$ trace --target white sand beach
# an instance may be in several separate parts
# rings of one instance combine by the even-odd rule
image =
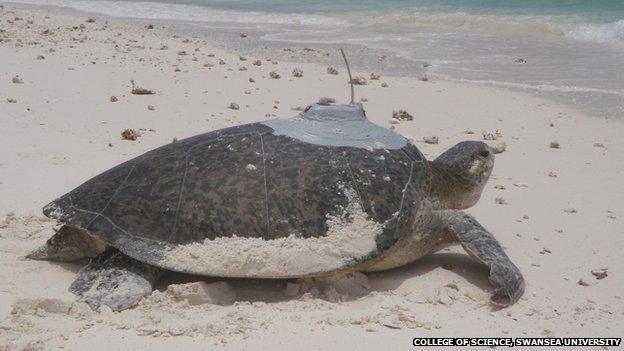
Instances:
[[[57,8],[38,8],[4,3],[0,15],[0,350],[167,350],[240,349],[359,350],[410,349],[413,336],[585,336],[620,337],[624,326],[624,259],[621,251],[624,246],[624,125],[621,121],[590,116],[575,109],[517,91],[438,80],[384,76],[370,81],[371,72],[352,67],[355,74],[368,78],[367,85],[356,86],[356,100],[362,102],[370,121],[408,136],[430,160],[462,140],[483,140],[483,134],[499,135],[490,144],[506,143],[506,151],[496,155],[495,169],[479,203],[468,211],[496,236],[526,278],[526,292],[517,304],[500,310],[490,306],[487,271],[456,246],[396,270],[367,274],[371,292],[350,301],[333,301],[311,294],[285,296],[286,280],[205,279],[229,283],[236,298],[224,305],[210,303],[190,304],[166,286],[189,282],[173,281],[160,283],[157,290],[133,308],[120,312],[92,311],[67,291],[81,265],[26,260],[23,256],[52,236],[55,224],[40,212],[44,205],[96,175],[120,163],[173,140],[221,128],[268,119],[293,117],[298,109],[327,96],[346,104],[349,93],[345,69],[338,65],[339,75],[327,74],[328,64],[287,62],[253,54],[224,51],[211,45],[211,37],[186,35],[165,22],[130,21],[83,14]],[[392,110],[404,109],[414,116],[414,120],[392,123]],[[131,95],[131,81],[156,93],[152,95]],[[135,141],[122,140],[121,132],[129,128],[141,133]],[[252,41],[258,38],[232,33],[230,41]],[[423,143],[423,137],[438,136],[439,144]],[[591,272],[606,268],[607,276],[600,280]],[[292,77],[294,67],[303,70],[303,77]],[[277,72],[282,78],[271,80],[269,72]],[[240,105],[238,110],[227,108],[232,102]]]

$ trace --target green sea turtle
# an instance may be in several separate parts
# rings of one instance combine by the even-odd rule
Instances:
[[[523,293],[523,277],[491,234],[470,215],[459,210],[476,204],[493,167],[494,155],[484,142],[464,141],[451,148],[433,161],[427,161],[415,146],[402,136],[368,121],[360,105],[324,105],[314,104],[293,119],[277,119],[218,130],[165,145],[119,165],[93,178],[44,207],[44,214],[65,224],[45,245],[31,253],[30,258],[69,261],[92,257],[91,263],[79,272],[70,290],[94,306],[107,305],[115,311],[131,306],[149,292],[163,270],[222,277],[289,278],[320,275],[344,271],[379,271],[405,265],[449,243],[459,242],[470,255],[489,267],[493,303],[505,305],[513,304]]]
[[[91,257],[91,262],[79,272],[70,290],[94,307],[106,305],[116,311],[130,307],[151,291],[159,276],[166,270],[214,277],[287,278],[319,276],[340,272],[387,270],[410,263],[445,245],[459,242],[468,253],[489,268],[489,278],[494,288],[491,299],[496,304],[505,306],[516,302],[524,290],[524,278],[491,234],[470,215],[461,211],[477,202],[493,168],[494,154],[484,142],[464,141],[451,148],[433,161],[427,161],[415,145],[399,134],[370,122],[361,105],[352,103],[343,105],[312,104],[295,118],[272,120],[217,130],[165,145],[121,164],[91,179],[44,207],[43,213],[64,225],[47,243],[30,254],[29,258],[70,261]]]

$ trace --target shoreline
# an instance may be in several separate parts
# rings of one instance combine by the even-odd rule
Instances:
[[[294,348],[303,349],[403,349],[415,335],[440,336],[610,336],[624,328],[624,309],[619,288],[624,285],[624,264],[620,250],[624,243],[621,183],[624,176],[623,122],[591,117],[571,107],[507,89],[430,79],[381,75],[378,80],[370,80],[370,70],[351,64],[356,74],[367,78],[367,85],[356,86],[356,101],[362,101],[370,120],[410,138],[429,160],[463,140],[484,140],[495,147],[504,141],[505,151],[497,155],[494,171],[477,206],[467,210],[495,235],[527,280],[526,292],[518,304],[506,309],[491,308],[486,271],[455,246],[397,270],[368,274],[370,294],[353,300],[328,301],[318,296],[285,296],[286,282],[222,278],[237,294],[234,304],[189,304],[168,293],[168,284],[181,285],[198,277],[174,277],[164,282],[137,307],[118,313],[85,310],[66,289],[83,265],[24,260],[24,255],[51,237],[55,223],[41,217],[41,207],[99,173],[158,146],[204,132],[267,119],[292,117],[308,104],[327,96],[346,103],[350,94],[344,67],[337,63],[338,75],[327,74],[327,64],[304,63],[215,48],[209,39],[180,33],[155,22],[122,21],[63,11],[4,6],[0,13],[5,32],[0,32],[0,65],[7,68],[0,77],[0,282],[0,349],[129,349],[141,347],[159,351],[181,346],[191,351],[212,346],[223,350]],[[415,117],[412,121],[393,121],[392,111],[403,109]],[[154,95],[132,95],[132,79],[141,87],[155,91]],[[122,140],[121,133],[130,127],[141,134],[136,140]],[[229,38],[234,42],[259,40],[250,33],[246,39],[235,34]],[[606,267],[609,276],[599,280],[591,272]],[[292,77],[294,67],[303,70],[303,77]],[[436,144],[425,143],[435,135],[440,141]],[[282,76],[271,80],[272,70]],[[240,109],[227,107],[236,102]]]
[[[173,33],[208,39],[212,47],[228,52],[250,56],[269,57],[294,64],[307,63],[340,67],[344,65],[338,52],[341,47],[347,52],[351,65],[360,69],[394,77],[431,78],[435,80],[490,87],[528,94],[576,109],[591,117],[624,122],[624,90],[596,88],[572,85],[559,85],[550,82],[534,83],[522,82],[497,78],[491,79],[457,77],[439,71],[435,63],[427,60],[407,59],[389,49],[375,48],[362,44],[344,43],[335,43],[325,44],[318,40],[310,42],[295,40],[279,40],[271,38],[290,31],[278,32],[274,29],[259,29],[259,23],[228,22],[224,21],[216,22],[193,20],[133,17],[123,17],[101,13],[84,11],[66,6],[4,2],[5,4],[34,9],[53,9],[61,13],[65,12],[77,15],[88,15],[108,21],[129,24],[153,24],[168,28]],[[231,40],[241,31],[254,36],[254,41],[243,41]],[[291,31],[299,27],[287,24]],[[509,69],[513,68],[514,64],[510,62]]]

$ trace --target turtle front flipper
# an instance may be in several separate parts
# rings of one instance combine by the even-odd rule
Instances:
[[[489,280],[495,289],[491,296],[491,300],[494,304],[502,306],[508,306],[514,304],[522,295],[524,291],[524,279],[520,271],[510,260],[497,240],[470,215],[461,211],[447,210],[439,211],[441,217],[446,221],[447,229],[461,244],[468,253],[482,263],[489,267],[490,271]]]
[[[153,289],[154,284],[161,275],[163,271],[157,267],[151,266],[131,258],[114,249],[110,249],[95,257],[89,264],[79,271],[69,290],[78,296],[80,300],[86,302],[94,309],[103,306],[108,306],[114,311],[119,311],[134,306],[143,297],[149,294]]]
[[[88,234],[85,230],[66,225],[63,225],[46,243],[29,253],[25,258],[36,260],[44,260],[64,262],[70,262],[77,261],[82,259],[95,257],[107,249],[108,245],[101,240]]]

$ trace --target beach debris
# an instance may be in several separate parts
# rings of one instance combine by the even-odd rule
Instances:
[[[426,75],[424,75],[420,77],[419,80],[425,82],[429,81],[429,77]]]
[[[597,280],[600,280],[605,278],[608,277],[608,269],[606,268],[599,268],[601,269],[593,270],[591,271],[592,275],[594,275]]]
[[[248,70],[245,66],[241,66],[239,69],[239,71],[247,71]]]
[[[239,110],[240,108],[240,106],[236,103],[233,102],[229,104],[228,108],[234,110]]]
[[[339,73],[337,69],[333,67],[328,67],[327,69],[327,73],[331,75],[337,75]]]
[[[495,154],[499,154],[505,152],[507,147],[506,143],[501,141],[502,142],[499,142],[493,146],[491,146],[492,149]]]
[[[404,121],[409,121],[413,120],[413,116],[406,111],[404,110],[397,110],[392,112],[392,118],[397,120]]]
[[[528,187],[528,184],[523,182],[519,182],[512,184],[517,187]]]
[[[257,59],[253,61],[252,64],[252,65],[256,66],[260,66],[262,65],[262,61],[258,59]]]
[[[550,171],[548,175],[549,177],[553,177],[554,178],[558,177],[556,173],[557,172],[551,171]]]
[[[84,22],[89,23],[94,23],[95,21],[95,19],[91,18],[89,18]]]
[[[8,98],[5,100],[9,103],[17,103],[17,100],[13,98]]]
[[[248,94],[251,94],[251,90],[246,90],[245,89],[244,94],[250,95]]]
[[[596,143],[598,142],[592,144],[594,145],[592,146],[600,148],[605,148],[605,145],[602,143]]]
[[[219,59],[218,62],[219,65],[225,65],[226,63],[226,61],[222,59]]]
[[[185,50],[181,50],[176,53],[180,56],[184,56],[188,54],[187,53]]]
[[[364,77],[360,76],[356,76],[351,79],[351,83],[354,85],[366,85],[367,83],[367,81]]]
[[[239,60],[242,61],[247,61],[247,58],[243,56],[239,56]]]
[[[295,77],[303,77],[303,71],[299,68],[294,68],[292,71],[292,76]]]
[[[609,210],[607,210],[607,218],[611,219],[615,219],[617,218],[614,213],[613,211]]]
[[[495,202],[496,204],[505,205],[510,204],[501,196],[499,196],[495,198]]]
[[[149,24],[145,26],[145,29],[152,30],[150,29],[154,29],[154,25],[153,24]]]
[[[490,140],[492,141],[497,140],[497,139],[502,137],[502,133],[500,131],[496,130],[495,131],[489,132],[483,131],[482,134],[483,140]]]
[[[250,83],[254,83],[256,81],[254,79],[250,77],[248,80]]]
[[[142,135],[138,132],[132,129],[125,129],[121,134],[122,139],[125,140],[135,140]]]
[[[590,286],[590,284],[586,282],[582,279],[579,279],[577,283],[578,285],[586,287]]]
[[[132,88],[131,93],[135,95],[150,95],[155,94],[155,92],[149,89],[144,88],[137,86],[134,80],[131,80]]]
[[[560,145],[557,141],[554,141],[550,142],[550,148],[557,149],[561,148],[560,147]]]
[[[35,58],[38,60],[44,60],[45,58],[45,56],[41,55],[39,55]]]
[[[507,189],[506,188],[505,186],[501,185],[496,185],[495,184],[494,189],[503,190]]]
[[[168,50],[168,46],[166,45],[161,45],[160,48],[160,50]]]
[[[114,102],[113,103],[118,101],[118,98],[115,96],[111,96],[110,98],[110,102]]]
[[[24,83],[22,79],[17,75],[12,78],[12,83],[17,84],[22,84]]]
[[[431,136],[427,137],[423,137],[423,141],[428,144],[438,144],[439,142],[439,138],[436,136]]]
[[[465,130],[461,133],[466,134],[470,135],[475,133],[474,132],[474,131],[468,129],[466,130]]]
[[[543,254],[547,254],[547,253],[549,254],[553,252],[549,249],[545,247],[543,247],[541,251],[538,253]]]
[[[149,111],[153,111],[155,110],[155,106],[151,105],[148,105],[147,108]]]
[[[378,80],[380,79],[380,75],[373,73],[371,73],[370,76],[370,80]]]
[[[575,213],[577,213],[577,210],[572,208],[566,208],[562,210],[566,213],[572,214]]]
[[[336,102],[337,101],[333,98],[329,97],[321,97],[318,101],[318,103],[322,105],[326,105],[331,104]]]
[[[277,72],[273,71],[269,72],[269,75],[270,79],[280,79],[281,77]]]
[[[304,111],[304,107],[300,106],[291,106],[290,110],[291,109],[293,111]]]
[[[249,35],[245,32],[240,32],[239,35],[240,38],[247,38],[248,36]]]
[[[178,300],[185,301],[190,305],[212,304],[219,305],[231,305],[236,299],[236,293],[232,287],[226,282],[207,283],[202,281],[184,284],[170,284],[165,292]]]
[[[527,60],[523,58],[518,58],[513,61],[516,63],[524,64],[527,63]]]
[[[383,88],[387,88],[389,85],[387,83],[383,82],[381,84],[382,89]]]

